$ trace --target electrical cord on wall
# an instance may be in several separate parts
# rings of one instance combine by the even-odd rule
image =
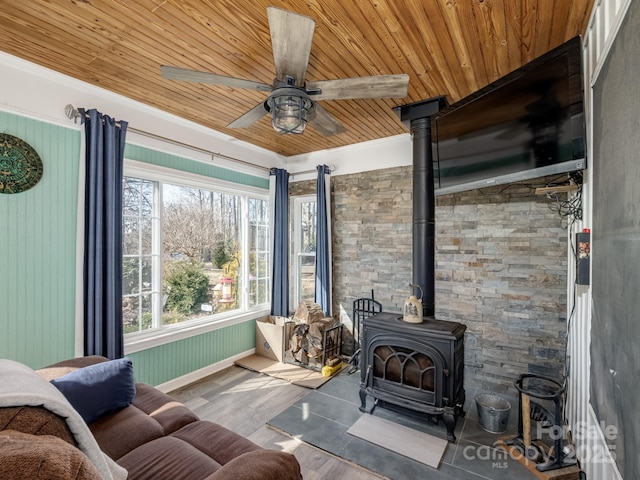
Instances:
[[[574,241],[575,236],[574,228],[577,221],[582,220],[583,216],[582,201],[582,172],[573,172],[570,176],[572,181],[578,185],[578,190],[564,204],[559,211],[562,216],[570,219],[568,226],[569,234],[569,241],[573,258],[577,258],[577,250]],[[576,308],[577,300],[577,285],[574,281],[573,290],[572,308],[567,318],[567,334],[564,359],[564,370],[563,375],[565,383],[569,377],[570,370],[569,343],[571,340],[571,333],[572,323]]]
[[[567,393],[568,389],[568,381],[570,376],[570,361],[569,350],[571,339],[572,341],[571,335],[572,323],[575,312],[577,300],[577,286],[574,281],[573,290],[573,298],[571,311],[567,317],[566,338],[564,357],[563,383],[567,388],[562,398],[562,421],[563,425],[568,425],[567,408],[568,397]],[[571,235],[575,222],[575,220],[571,222],[569,228],[571,249],[575,257],[576,250],[573,241],[573,235]]]
[[[566,200],[560,200],[560,194],[556,193],[551,194],[547,194],[547,197],[555,200],[555,204],[549,204],[549,208],[553,211],[559,214],[563,218],[570,220],[570,228],[578,220],[582,220],[583,211],[582,206],[582,185],[580,185],[573,196],[572,196]]]
[[[500,195],[512,188],[526,188],[533,191],[541,187],[556,187],[572,185],[578,186],[575,193],[565,200],[561,197],[565,193],[559,192],[546,193],[547,198],[554,201],[548,205],[549,209],[557,213],[563,219],[567,220],[565,227],[571,228],[575,222],[583,219],[582,196],[582,172],[576,171],[568,174],[563,174],[540,183],[532,183],[518,182],[505,185],[498,189],[494,187],[478,190],[479,193],[486,196],[493,196]]]
[[[572,335],[571,335],[578,297],[578,284],[574,282],[572,292],[572,307],[567,319],[565,354],[564,355],[564,364],[563,379],[566,385],[570,376],[570,364],[571,358],[569,354],[570,344],[572,341]],[[568,226],[569,230],[571,251],[574,259],[577,259],[577,246],[574,242],[575,238],[575,228],[576,221],[582,219],[581,199],[582,193],[582,184],[574,196],[579,199],[574,204],[580,204],[580,213],[579,217],[575,216],[571,217],[571,221]],[[563,414],[563,420],[564,424],[568,424],[567,411],[567,396],[565,392],[563,400],[562,410]],[[580,180],[583,178],[580,174]]]

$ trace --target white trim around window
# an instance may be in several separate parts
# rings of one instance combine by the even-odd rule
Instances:
[[[139,177],[149,180],[166,182],[167,183],[175,183],[196,188],[201,188],[204,186],[213,186],[219,191],[225,193],[237,193],[239,192],[251,194],[269,201],[269,193],[268,189],[263,189],[251,186],[243,185],[227,181],[155,165],[143,162],[131,160],[124,158],[124,176]]]
[[[313,258],[315,264],[315,250],[311,253],[305,253],[303,244],[302,211],[303,204],[316,203],[317,199],[316,194],[291,197],[291,209],[293,214],[290,220],[291,241],[290,254],[291,255],[290,262],[291,267],[290,278],[290,310],[295,311],[303,296],[301,289],[302,279],[302,258]],[[316,226],[314,223],[312,231],[316,232]]]
[[[223,328],[256,319],[269,313],[269,303],[228,312],[219,313],[214,317],[205,317],[177,324],[163,326],[157,329],[125,335],[125,354],[129,354],[214,331]],[[124,176],[191,187],[212,189],[218,192],[246,196],[262,200],[269,201],[269,194],[268,190],[250,186],[241,185],[226,181],[137,161],[125,159],[124,166]],[[243,212],[243,237],[247,236],[248,230],[247,212]],[[247,278],[248,266],[245,265],[245,278]],[[243,244],[248,242],[243,238]]]
[[[159,346],[210,332],[230,326],[242,323],[262,317],[269,314],[269,307],[242,312],[241,314],[235,314],[228,318],[222,318],[212,321],[206,319],[196,322],[191,322],[187,325],[176,325],[164,327],[162,330],[128,339],[125,336],[125,342],[124,351],[125,355]]]

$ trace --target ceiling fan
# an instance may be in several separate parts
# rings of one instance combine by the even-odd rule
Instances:
[[[300,135],[308,122],[324,136],[342,133],[346,131],[340,122],[316,101],[321,100],[337,100],[371,98],[401,98],[407,95],[409,76],[405,74],[386,75],[306,82],[305,78],[309,59],[315,23],[311,18],[274,7],[267,7],[267,11],[276,72],[276,76],[271,85],[239,78],[163,65],[160,74],[167,79],[194,82],[271,92],[265,100],[229,124],[228,128],[247,128],[267,114],[271,112],[273,128],[281,134],[295,133]]]

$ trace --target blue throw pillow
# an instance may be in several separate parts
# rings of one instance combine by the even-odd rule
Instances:
[[[124,358],[108,361],[81,368],[51,381],[63,394],[88,425],[107,414],[130,405],[135,397],[135,386],[132,363],[128,356]]]

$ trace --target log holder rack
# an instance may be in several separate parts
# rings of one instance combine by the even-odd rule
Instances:
[[[336,357],[340,357],[342,353],[342,330],[343,326],[341,323],[325,330],[323,334],[321,363],[308,364],[287,358],[288,354],[284,356],[284,363],[291,364],[319,372],[329,359]],[[292,321],[285,322],[284,335],[284,351],[289,351],[289,343],[293,329],[299,325]]]

